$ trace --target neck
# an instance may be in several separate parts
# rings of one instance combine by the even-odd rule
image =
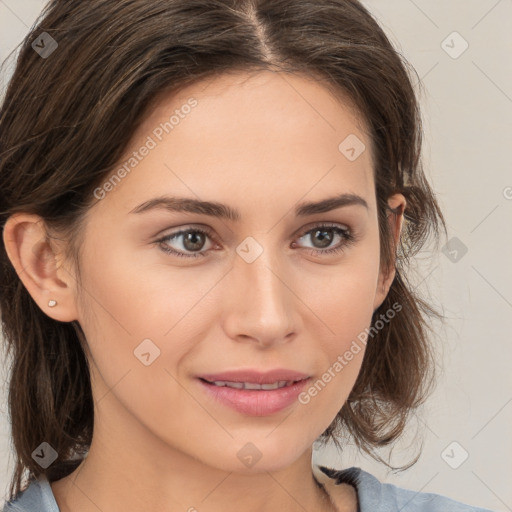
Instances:
[[[138,510],[158,510],[162,512],[181,510],[189,512],[229,512],[243,510],[249,512],[301,511],[310,510],[325,512],[335,510],[328,494],[314,478],[311,465],[312,449],[308,449],[293,463],[286,468],[273,471],[263,469],[259,471],[233,472],[210,466],[197,459],[170,446],[157,438],[141,424],[120,416],[117,423],[110,417],[108,422],[95,421],[93,440],[88,455],[79,467],[68,476],[52,484],[52,489],[61,512],[112,510],[121,510],[128,512]]]

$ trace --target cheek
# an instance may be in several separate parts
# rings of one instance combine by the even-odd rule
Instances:
[[[110,247],[106,241],[102,251],[105,256],[101,259],[91,253],[83,261],[83,297],[81,325],[86,336],[93,363],[90,368],[94,395],[99,401],[99,416],[110,419],[113,415],[122,418],[128,410],[151,430],[160,424],[170,428],[171,432],[180,431],[182,420],[175,410],[189,410],[195,403],[178,382],[175,367],[187,352],[193,333],[183,332],[190,321],[187,313],[202,295],[199,290],[191,288],[182,276],[183,282],[166,275],[164,268],[150,270],[116,250],[113,243]],[[196,411],[198,424],[203,420],[200,411]]]
[[[339,412],[346,401],[359,375],[366,347],[366,337],[373,312],[373,299],[375,291],[375,274],[369,269],[367,273],[340,273],[329,280],[329,292],[316,298],[316,303],[310,308],[318,313],[320,320],[314,318],[309,329],[311,337],[317,337],[318,341],[317,354],[320,359],[319,374],[309,387],[305,389],[299,398],[299,402],[311,410],[311,414],[323,419],[319,423],[329,424]],[[319,332],[325,333],[319,336]]]
[[[164,257],[159,256],[158,247],[149,245],[142,251],[137,247],[131,247],[121,238],[116,241],[114,233],[112,237],[91,234],[88,238],[95,241],[89,244],[83,258],[84,290],[82,294],[86,303],[84,308],[95,313],[95,321],[101,329],[111,335],[118,333],[116,337],[131,345],[146,338],[164,339],[198,302],[215,283],[216,276],[209,275],[193,269],[166,266]],[[99,252],[101,246],[101,258]]]
[[[305,272],[306,279],[301,282],[301,291],[305,304],[316,314],[309,316],[311,325],[307,328],[312,337],[317,337],[321,346],[323,372],[316,384],[307,392],[306,401],[318,395],[318,400],[325,404],[326,415],[335,414],[342,406],[354,384],[360,370],[366,346],[366,335],[370,326],[379,273],[378,240],[369,240],[365,247],[361,246],[335,268],[323,269],[324,274],[309,275]]]
[[[324,332],[342,340],[355,336],[370,323],[373,312],[373,307],[378,281],[379,266],[378,251],[378,244],[369,239],[365,244],[353,249],[347,256],[336,265],[322,267],[312,272],[305,271],[297,282],[299,286],[298,295],[311,310],[317,314],[317,321],[323,321],[325,328]]]
[[[126,402],[127,409],[137,404],[149,419],[152,404],[173,402],[178,405],[183,398],[180,393],[180,387],[173,378],[182,359],[193,351],[197,341],[204,337],[205,323],[218,312],[219,300],[213,304],[210,292],[222,276],[208,270],[207,266],[191,268],[166,266],[163,259],[148,255],[143,256],[113,237],[90,232],[88,246],[83,250],[82,265],[83,286],[80,323],[85,333],[91,355],[96,367],[92,369],[97,395],[101,396],[114,386],[119,397]],[[148,401],[147,392],[151,393],[152,399]],[[157,248],[147,249],[156,252]]]

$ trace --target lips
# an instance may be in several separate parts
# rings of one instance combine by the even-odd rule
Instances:
[[[297,402],[297,397],[311,378],[306,374],[290,370],[279,369],[266,372],[251,370],[244,371],[240,370],[223,372],[222,373],[201,375],[198,379],[200,386],[209,397],[213,398],[218,402],[245,415],[258,416],[265,416],[274,414],[286,409]]]

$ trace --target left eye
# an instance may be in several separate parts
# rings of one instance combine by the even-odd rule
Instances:
[[[156,241],[164,252],[181,257],[185,257],[194,258],[207,255],[207,251],[201,251],[205,245],[205,240],[209,238],[213,239],[213,235],[208,230],[197,228],[184,229],[166,236]],[[332,254],[341,252],[354,241],[354,237],[348,228],[337,226],[339,225],[319,225],[302,233],[298,239],[301,240],[308,236],[319,241],[317,246],[312,248],[305,247],[312,255],[321,255]],[[170,246],[169,241],[173,241],[181,239],[181,247],[177,250]],[[337,236],[340,240],[339,243],[333,247],[329,248]],[[192,253],[187,254],[187,250]]]
[[[328,249],[319,250],[315,248],[310,252],[314,255],[319,254],[330,254],[339,253],[345,249],[348,246],[354,242],[354,237],[348,228],[343,228],[336,225],[335,226],[327,225],[321,225],[308,230],[299,239],[304,238],[308,236],[315,240],[315,239],[319,240],[320,247],[329,247]],[[341,240],[336,246],[330,247],[334,239],[338,236]]]

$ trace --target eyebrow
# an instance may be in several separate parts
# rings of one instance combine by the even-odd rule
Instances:
[[[191,198],[179,197],[161,196],[146,201],[134,208],[128,213],[142,213],[157,209],[161,209],[172,212],[184,212],[201,214],[237,222],[241,220],[241,215],[239,211],[227,205],[221,203],[208,201],[202,201]],[[304,202],[297,205],[295,209],[295,216],[301,217],[328,212],[335,209],[343,207],[358,205],[369,208],[365,199],[358,195],[346,193],[316,202]]]

